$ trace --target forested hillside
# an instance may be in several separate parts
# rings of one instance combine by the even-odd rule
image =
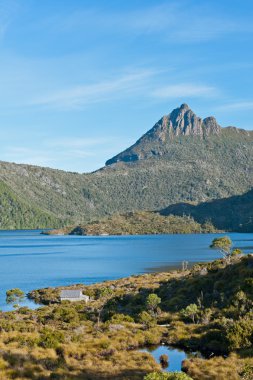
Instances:
[[[34,229],[42,227],[48,227],[57,226],[62,223],[55,215],[45,211],[41,209],[35,205],[30,204],[28,199],[25,201],[17,196],[15,194],[8,186],[1,181],[0,184],[0,229],[19,229],[30,228]]]
[[[190,216],[200,223],[208,220],[217,228],[222,228],[226,230],[252,232],[253,230],[253,190],[252,190],[240,196],[233,196],[228,198],[215,200],[214,201],[204,202],[197,205],[192,205],[188,203],[181,203],[170,206],[161,211],[161,215],[171,215],[171,214],[179,216]]]
[[[37,218],[36,225],[42,227],[53,227],[65,224],[86,222],[116,213],[121,213],[139,210],[160,210],[172,204],[183,202],[191,202],[196,203],[243,194],[253,188],[253,132],[237,129],[233,127],[221,128],[214,118],[199,119],[185,104],[161,120],[134,145],[125,152],[108,161],[105,167],[93,173],[87,174],[72,173],[27,165],[19,165],[11,163],[0,162],[0,181],[15,195],[12,204],[4,202],[4,195],[0,196],[2,204],[2,215],[10,215],[9,219],[1,221],[1,228],[16,228],[20,220],[24,220],[20,226],[24,228],[30,228],[34,226],[34,221],[25,215],[25,207],[19,205],[27,204],[33,210],[37,209]],[[45,214],[49,218],[45,222]]]

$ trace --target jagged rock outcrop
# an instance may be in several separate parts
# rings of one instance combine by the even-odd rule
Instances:
[[[106,162],[106,166],[120,161],[129,162],[147,158],[154,156],[160,156],[164,154],[166,149],[164,151],[164,145],[176,137],[185,136],[191,136],[198,137],[202,139],[207,138],[212,135],[219,135],[221,128],[213,116],[202,119],[195,114],[189,107],[188,105],[184,103],[180,107],[175,109],[168,115],[163,116],[154,126],[154,127],[145,134],[131,147]],[[153,146],[149,146],[151,142]]]

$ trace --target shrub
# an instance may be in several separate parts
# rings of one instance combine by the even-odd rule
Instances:
[[[148,312],[144,311],[139,314],[139,319],[140,323],[142,323],[144,328],[149,328],[155,325],[155,321],[154,319]]]
[[[162,354],[159,358],[160,363],[163,368],[167,368],[168,367],[169,359],[168,355],[164,354]]]
[[[11,303],[19,302],[22,301],[25,295],[25,294],[21,289],[17,288],[12,288],[14,289],[7,290],[6,293],[6,302],[10,304]]]
[[[132,322],[133,324],[134,320],[131,316],[123,314],[114,314],[111,319],[111,322],[116,323],[128,322]]]
[[[233,350],[245,348],[252,346],[253,340],[252,323],[252,319],[248,318],[242,318],[237,321],[236,321],[228,327],[226,334],[226,336],[230,350]]]
[[[62,332],[53,330],[46,328],[43,331],[42,329],[41,335],[39,341],[39,345],[44,348],[52,348],[56,349],[60,344],[61,343],[63,343],[64,339],[64,335]]]
[[[68,323],[74,322],[78,322],[79,320],[79,316],[77,311],[71,306],[64,306],[62,307],[57,307],[53,314],[53,319],[55,320],[59,320]]]
[[[241,373],[240,372],[241,379],[246,380],[252,380],[253,376],[253,366],[248,364],[246,365],[245,365]]]

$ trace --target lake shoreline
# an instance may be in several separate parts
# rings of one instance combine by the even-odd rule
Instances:
[[[75,284],[70,287],[44,288],[34,290],[30,296],[45,305],[35,310],[21,308],[9,313],[2,313],[0,318],[5,330],[6,322],[11,321],[11,329],[4,332],[4,347],[8,348],[8,344],[19,347],[26,355],[32,344],[35,349],[33,355],[47,355],[49,348],[53,350],[55,360],[59,365],[54,365],[53,370],[58,374],[63,365],[68,375],[69,368],[65,363],[71,363],[71,371],[82,368],[83,373],[96,363],[96,367],[103,368],[103,373],[110,374],[117,364],[118,370],[124,367],[127,371],[131,368],[135,376],[134,379],[143,380],[143,373],[162,370],[159,363],[160,353],[156,359],[150,352],[144,351],[156,346],[171,347],[171,369],[181,369],[194,378],[202,378],[207,374],[214,376],[222,369],[224,377],[233,379],[233,373],[243,373],[244,368],[253,362],[250,357],[245,357],[244,345],[241,351],[231,345],[234,341],[234,335],[229,335],[231,322],[234,329],[238,321],[238,317],[232,321],[226,318],[228,311],[235,314],[239,311],[234,302],[238,287],[251,283],[253,266],[253,255],[248,254],[241,256],[233,256],[230,263],[223,259],[216,260],[195,265],[191,270],[135,275],[117,280],[100,282],[92,285]],[[76,302],[64,301],[58,302],[61,288],[78,289],[91,298],[87,303],[81,300]],[[190,352],[189,357],[183,357],[177,365],[172,351],[181,351]],[[227,297],[220,300],[219,294],[214,292],[218,281],[223,284],[222,288]],[[187,312],[187,308],[192,306],[195,301],[196,310]],[[252,289],[248,287],[244,289],[249,297]],[[242,318],[247,322],[247,314],[242,314]],[[91,379],[97,379],[97,371]],[[198,350],[202,355],[193,355]],[[131,378],[128,371],[125,379]],[[203,300],[201,296],[200,289],[203,289]],[[204,296],[209,290],[209,297]],[[28,341],[30,346],[22,343]],[[14,330],[16,334],[12,339]],[[64,358],[64,362],[58,360]]]
[[[208,248],[213,238],[224,234],[180,234],[117,236],[58,236],[46,237],[40,234],[41,230],[18,230],[14,231],[0,231],[0,275],[1,279],[0,290],[0,310],[10,310],[5,301],[5,291],[14,288],[21,288],[26,294],[32,290],[45,287],[68,286],[78,283],[90,284],[127,277],[133,274],[137,275],[145,273],[163,272],[173,269],[181,269],[182,261],[188,261],[188,269],[198,262],[210,261],[220,257],[217,252]],[[236,247],[241,248],[248,252],[252,251],[249,241],[253,241],[253,234],[228,234],[235,243]],[[26,302],[30,308],[34,306]]]

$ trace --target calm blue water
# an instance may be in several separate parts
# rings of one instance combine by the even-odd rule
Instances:
[[[164,354],[166,354],[167,355],[169,359],[168,363],[168,367],[164,368],[162,368],[162,371],[167,372],[181,371],[182,361],[186,359],[191,358],[194,356],[198,356],[201,357],[200,353],[186,353],[185,351],[171,347],[167,346],[156,346],[158,347],[144,349],[139,351],[150,353],[155,359],[158,364],[160,364],[160,356]]]
[[[182,261],[186,260],[190,262],[209,261],[219,256],[217,252],[208,248],[213,238],[218,236],[213,234],[193,235],[164,235],[104,237],[54,236],[40,235],[40,231],[30,231],[0,231],[0,310],[6,310],[10,308],[5,303],[5,294],[6,290],[17,287],[26,292],[33,289],[51,286],[59,286],[82,282],[88,284],[105,280],[118,278],[164,268],[180,266]],[[246,247],[247,252],[253,251],[253,234],[229,234],[236,246],[242,248]]]

